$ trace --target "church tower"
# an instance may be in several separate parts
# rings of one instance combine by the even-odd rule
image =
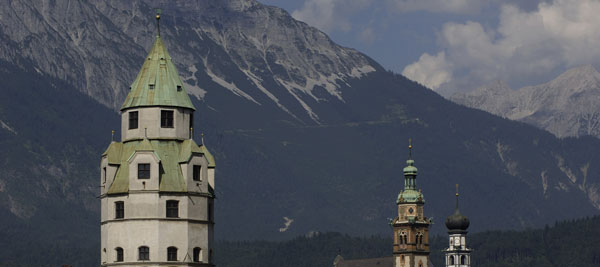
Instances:
[[[423,195],[420,190],[417,190],[416,179],[417,173],[417,169],[414,165],[414,161],[412,158],[412,146],[409,140],[409,159],[406,161],[407,165],[403,170],[404,174],[404,189],[397,197],[398,215],[392,222],[394,233],[394,243],[393,250],[395,267],[425,267],[429,266],[429,250],[428,233],[430,220],[424,216],[424,207],[425,201]]]
[[[214,216],[215,161],[203,143],[196,144],[193,139],[193,114],[195,110],[163,42],[158,27],[156,39],[121,108],[121,142],[113,141],[102,155],[100,164],[101,172],[101,266],[214,266],[212,256]],[[159,12],[156,17],[157,25],[160,19]]]
[[[470,224],[470,220],[459,212],[458,199],[459,196],[458,191],[458,186],[457,184],[456,201],[456,208],[454,214],[448,217],[445,222],[449,235],[449,247],[445,250],[446,266],[449,267],[471,267],[471,262],[470,255],[471,249],[467,248],[466,241],[467,230]]]

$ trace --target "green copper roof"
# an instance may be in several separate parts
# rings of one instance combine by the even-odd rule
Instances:
[[[114,181],[107,192],[108,194],[127,193],[129,189],[129,167],[128,160],[134,155],[136,151],[153,151],[160,160],[161,169],[159,190],[165,192],[186,192],[187,190],[182,172],[179,164],[188,162],[193,154],[201,154],[205,156],[208,162],[208,167],[215,167],[214,157],[208,151],[205,146],[198,146],[193,140],[175,141],[142,139],[137,141],[129,141],[125,143],[113,142],[103,154],[103,156],[107,156],[110,165],[119,165]]]
[[[157,36],[152,48],[135,80],[130,87],[130,91],[121,108],[123,110],[134,107],[151,106],[167,106],[188,108],[195,110],[195,109],[187,93],[176,69],[160,37],[161,36]]]
[[[416,183],[417,169],[414,165],[414,160],[409,158],[406,162],[407,166],[403,169],[404,177],[404,189],[398,196],[397,200],[397,204],[404,203],[417,203],[415,202],[423,203],[425,202],[423,194],[416,189]]]

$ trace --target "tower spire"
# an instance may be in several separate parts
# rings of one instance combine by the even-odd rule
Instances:
[[[157,8],[156,10],[155,8],[156,14],[156,18],[157,32],[157,36],[160,37],[160,15],[162,11],[162,10]]]

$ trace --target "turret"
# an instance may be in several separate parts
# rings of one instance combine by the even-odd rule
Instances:
[[[447,267],[467,267],[471,266],[471,262],[470,255],[471,249],[467,248],[466,241],[467,230],[470,224],[470,222],[468,218],[460,213],[459,208],[459,200],[458,185],[456,185],[456,205],[455,212],[446,219],[445,224],[448,230],[449,236],[449,247],[445,250],[446,264]]]
[[[409,139],[409,156],[406,162],[407,166],[403,169],[404,179],[404,189],[399,193],[396,203],[398,207],[398,216],[393,220],[392,224],[394,231],[394,245],[393,250],[396,267],[424,267],[429,265],[429,251],[428,233],[430,221],[424,214],[424,206],[425,202],[423,194],[417,188],[417,169],[415,166],[415,162],[412,158],[412,145]]]
[[[159,30],[156,39],[138,74],[122,107],[122,142],[111,142],[101,159],[101,266],[163,266],[167,265],[188,266],[214,266],[212,258],[214,219],[215,160],[202,141],[199,146],[193,139],[192,131],[194,107],[160,36]],[[157,13],[157,27],[160,18]]]

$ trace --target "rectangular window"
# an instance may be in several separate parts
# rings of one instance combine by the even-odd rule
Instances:
[[[144,164],[138,164],[138,179],[149,179],[150,177],[150,164],[146,163],[142,163]]]
[[[177,248],[173,247],[169,247],[167,253],[167,260],[170,261],[177,261]]]
[[[173,218],[177,218],[178,216],[178,201],[174,200],[170,200],[166,201],[166,217]]]
[[[133,111],[128,113],[129,121],[129,129],[137,129],[138,127],[138,111]]]
[[[173,128],[173,111],[171,110],[162,110],[161,113],[161,127],[164,128]]]
[[[120,219],[124,218],[124,202],[122,201],[118,201],[116,202],[115,203],[115,219]]]
[[[193,180],[196,181],[201,181],[201,165],[193,165]]]
[[[154,89],[155,87],[155,85],[154,84],[150,84],[148,85],[150,90]]]
[[[103,184],[106,183],[106,167],[103,167],[102,172],[102,182]]]

